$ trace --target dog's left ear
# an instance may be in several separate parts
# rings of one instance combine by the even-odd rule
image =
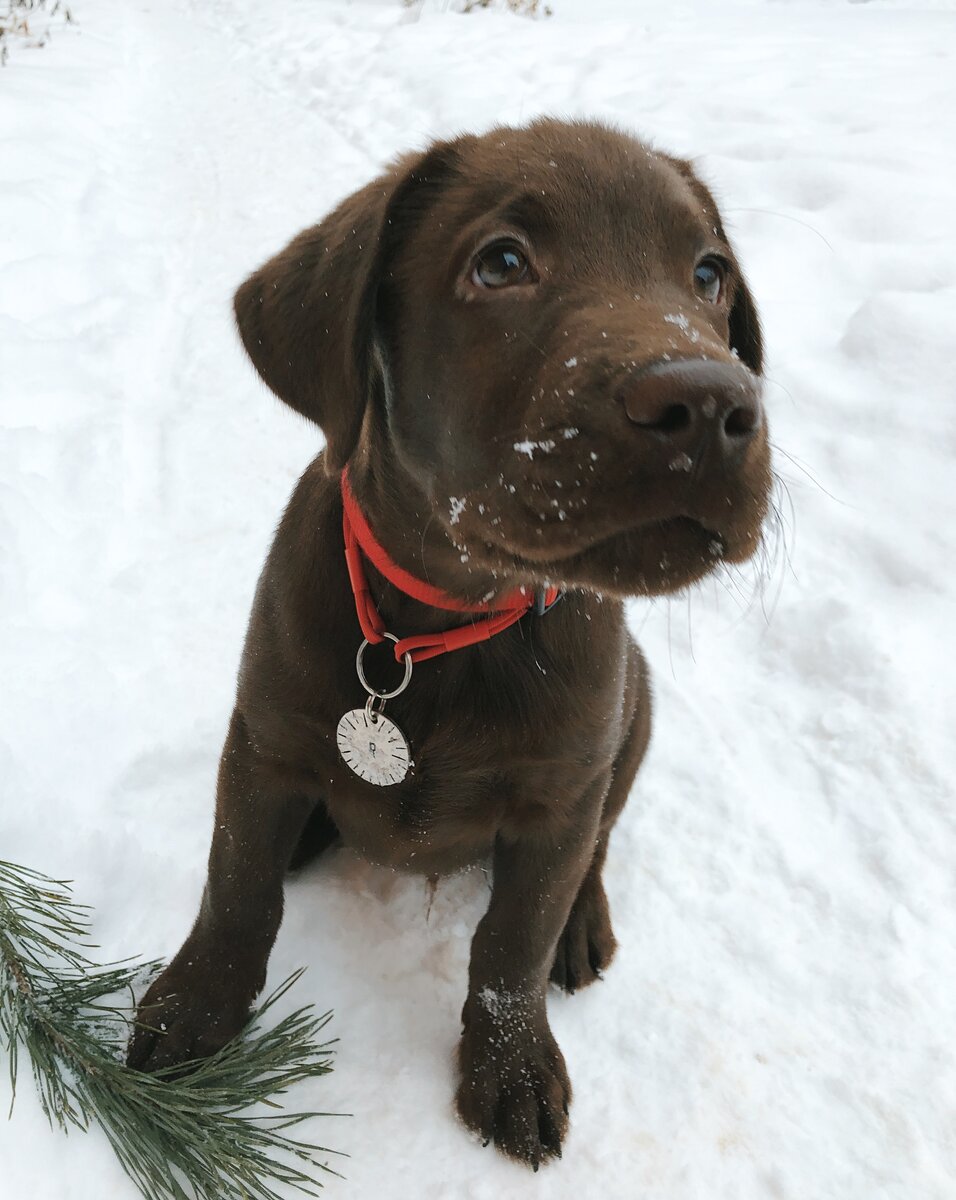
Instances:
[[[384,175],[344,201],[326,220],[302,233],[240,286],[233,303],[242,342],[260,376],[280,399],[321,427],[327,438],[325,464],[329,473],[339,473],[356,446],[370,392],[378,290],[396,228],[418,218],[457,160],[454,143],[443,143],[424,154],[403,159]]]
[[[757,309],[748,285],[741,272],[739,281],[729,315],[729,344],[740,360],[756,374],[761,374],[763,363],[763,339]],[[702,206],[716,233],[727,245],[731,244],[724,230],[716,201],[708,188],[697,176],[692,164],[688,161],[666,156],[681,174]]]

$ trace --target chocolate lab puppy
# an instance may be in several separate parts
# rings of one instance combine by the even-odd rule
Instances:
[[[242,1030],[281,920],[285,872],[340,839],[374,862],[435,875],[491,858],[493,895],[474,936],[458,1061],[457,1110],[468,1128],[531,1166],[560,1154],[572,1088],[545,1011],[548,981],[572,992],[597,980],[616,950],[601,874],[611,834],[650,738],[651,701],[646,666],[625,625],[622,600],[678,592],[723,563],[746,560],[758,546],[771,483],[767,431],[761,403],[761,338],[755,307],[713,198],[688,165],[602,124],[545,121],[454,139],[401,161],[251,275],[234,298],[239,333],[260,376],[281,399],[322,427],[328,443],[294,490],[259,581],[240,669],[237,700],[221,761],[208,879],[196,923],[180,952],[144,997],[128,1061],[148,1071],[209,1054]]]

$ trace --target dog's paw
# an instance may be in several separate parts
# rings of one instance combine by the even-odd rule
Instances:
[[[223,989],[212,987],[207,976],[175,969],[175,963],[155,980],[139,1005],[135,1027],[127,1050],[127,1065],[137,1070],[152,1072],[196,1062],[215,1053],[241,1032],[248,1020],[251,1001],[224,994]]]
[[[613,958],[617,943],[611,925],[607,900],[599,878],[596,883],[586,882],[575,901],[557,945],[550,980],[570,994],[598,980]]]
[[[457,1110],[465,1125],[509,1156],[537,1170],[542,1163],[561,1155],[561,1145],[567,1130],[571,1088],[563,1056],[552,1035],[544,1011],[543,1000],[530,1000],[521,994],[498,992],[486,987],[466,1003],[464,1017],[465,1026],[459,1048],[459,1084],[456,1099]]]

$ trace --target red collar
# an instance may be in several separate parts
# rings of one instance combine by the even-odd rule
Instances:
[[[536,606],[535,596],[522,588],[499,599],[492,604],[461,602],[442,590],[412,575],[394,561],[375,537],[351,490],[346,471],[341,474],[341,491],[343,502],[343,527],[346,562],[362,633],[370,643],[376,644],[385,640],[385,625],[376,607],[368,585],[362,560],[363,554],[387,580],[410,597],[433,607],[461,613],[491,614],[484,618],[441,632],[412,636],[398,640],[394,646],[395,659],[400,663],[407,653],[414,663],[486,640],[514,624]],[[560,596],[557,588],[548,588],[538,611],[546,611]]]

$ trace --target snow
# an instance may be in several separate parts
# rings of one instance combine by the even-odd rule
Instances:
[[[406,9],[396,0],[259,3],[248,0],[76,0],[74,29],[58,29],[43,50],[14,44],[0,78],[0,843],[4,856],[75,881],[105,958],[174,953],[192,922],[203,880],[216,766],[253,585],[280,508],[320,438],[256,384],[231,327],[230,294],[249,269],[403,150],[437,136],[550,113],[605,116],[697,161],[714,186],[762,310],[769,348],[768,393],[786,536],[755,599],[750,576],[729,570],[686,598],[631,606],[632,622],[653,667],[657,701],[653,747],[613,840],[605,876],[621,950],[602,984],[549,1006],[576,1090],[565,1158],[534,1176],[474,1143],[452,1118],[452,1069],[471,934],[489,892],[481,869],[429,888],[339,852],[292,880],[269,983],[312,964],[290,1001],[334,1008],[340,1047],[334,1075],[298,1089],[294,1105],[355,1114],[316,1122],[315,1137],[352,1155],[328,1195],[415,1200],[601,1196],[622,1200],[950,1200],[956,1192],[956,876],[954,638],[956,503],[953,356],[956,328],[953,3],[552,1],[555,17],[536,22],[493,11],[458,16],[441,0]],[[12,1123],[0,1122],[3,1194],[94,1200],[134,1196],[101,1133],[67,1139],[49,1133],[24,1074]]]
[[[519,454],[526,455],[530,460],[534,458],[535,451],[539,451],[542,454],[548,454],[556,447],[556,441],[549,439],[542,440],[524,440],[513,444],[514,451]]]

